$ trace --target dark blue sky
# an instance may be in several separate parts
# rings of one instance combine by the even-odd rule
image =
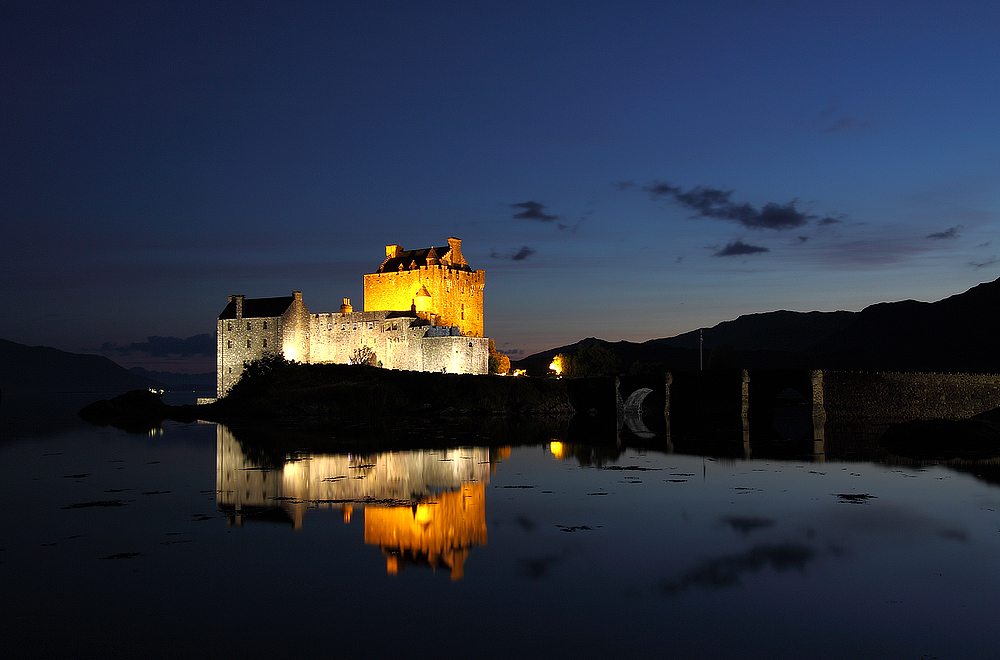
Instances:
[[[272,297],[299,288],[312,312],[337,310],[343,296],[361,304],[362,274],[378,268],[387,242],[422,248],[458,235],[471,266],[487,271],[486,329],[502,349],[530,353],[591,336],[642,341],[761,311],[858,309],[881,300],[938,299],[999,276],[997,222],[1000,209],[1000,40],[997,2],[508,2],[324,2],[6,3],[3,14],[1,173],[3,338],[81,352],[137,345],[133,351],[103,350],[122,363],[187,369],[191,359],[149,359],[147,336],[186,338],[211,332],[229,293]]]

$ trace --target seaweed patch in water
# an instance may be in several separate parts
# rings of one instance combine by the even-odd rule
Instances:
[[[102,559],[128,559],[136,557],[141,555],[143,553],[137,552],[123,552],[103,557]]]
[[[865,504],[870,499],[875,499],[875,496],[868,494],[840,493],[842,494],[834,494],[842,503],[861,504]]]
[[[557,528],[564,532],[589,531],[603,527],[601,526],[592,527],[586,525],[574,526],[556,525]]]
[[[606,470],[631,471],[658,471],[663,469],[661,468],[656,468],[636,466],[634,465],[632,466],[606,466],[601,469]]]
[[[98,500],[96,501],[92,501],[76,503],[62,507],[64,509],[92,508],[93,507],[115,507],[126,506],[129,502],[121,500]]]

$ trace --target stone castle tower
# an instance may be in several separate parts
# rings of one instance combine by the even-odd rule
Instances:
[[[483,291],[485,284],[485,271],[471,269],[461,252],[461,238],[449,237],[447,246],[408,250],[399,245],[386,245],[386,258],[374,274],[364,275],[364,310],[410,310],[434,325],[458,327],[465,336],[484,337],[483,304]]]

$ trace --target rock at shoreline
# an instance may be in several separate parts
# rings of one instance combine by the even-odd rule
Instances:
[[[162,402],[163,390],[133,390],[113,398],[98,401],[87,405],[78,412],[78,416],[91,423],[101,425],[111,425],[128,430],[146,430],[157,426],[165,419],[171,416],[171,407]]]

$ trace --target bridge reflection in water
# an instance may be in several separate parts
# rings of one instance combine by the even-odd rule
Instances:
[[[339,507],[345,523],[350,523],[357,505],[363,510],[365,543],[379,546],[387,558],[387,571],[392,575],[409,563],[448,569],[452,579],[461,579],[465,559],[472,547],[486,544],[485,489],[498,461],[510,454],[510,448],[492,449],[481,447],[401,451],[366,454],[297,454],[278,459],[250,455],[228,428],[219,423],[217,433],[217,504],[232,525],[240,526],[251,520],[278,520],[300,529],[307,510]]]

